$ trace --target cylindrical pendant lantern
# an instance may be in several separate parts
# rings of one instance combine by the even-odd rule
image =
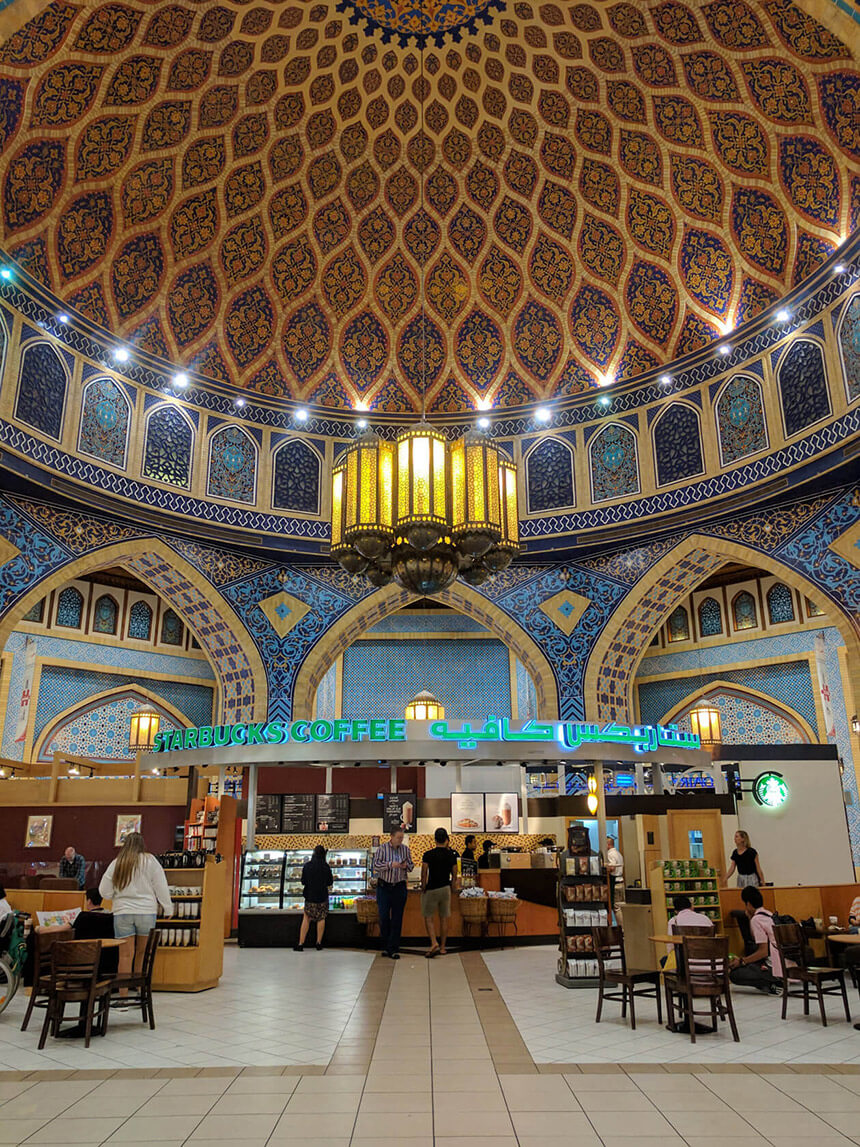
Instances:
[[[156,735],[159,731],[161,718],[160,714],[153,709],[142,707],[131,714],[130,723],[129,748],[131,752],[146,751],[151,749]]]
[[[344,541],[369,560],[376,561],[389,549],[394,537],[393,518],[394,496],[394,445],[371,432],[364,435],[348,450],[345,461],[345,477],[348,496],[346,501],[347,513],[344,525]]]
[[[406,720],[435,720],[444,718],[445,712],[444,707],[433,694],[427,691],[421,691],[405,708],[404,716]]]
[[[507,567],[519,550],[517,483],[517,472],[514,463],[500,453],[498,467],[501,513],[501,540],[484,555],[483,563],[491,573],[499,572]]]
[[[415,550],[424,551],[434,546],[448,530],[448,497],[447,490],[448,468],[447,443],[443,434],[424,421],[405,429],[397,438],[397,504],[395,528]]]
[[[480,557],[502,538],[499,475],[499,453],[497,448],[485,435],[473,430],[452,445],[451,456],[452,535],[461,551],[469,557]]]
[[[345,535],[347,504],[349,497],[347,489],[347,471],[345,458],[332,469],[332,520],[330,552],[333,558],[350,574],[359,574],[367,568],[367,560],[351,545],[346,542]],[[357,498],[353,495],[352,502],[357,505]]]
[[[698,735],[702,745],[712,745],[721,744],[721,716],[719,708],[715,705],[704,702],[695,707],[690,713],[691,729],[694,734]]]

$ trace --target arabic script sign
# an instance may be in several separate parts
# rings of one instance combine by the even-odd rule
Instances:
[[[204,726],[161,732],[156,735],[151,752],[158,753],[207,748],[269,746],[289,743],[310,744],[371,742],[378,743],[427,739],[456,744],[460,749],[471,750],[486,742],[536,744],[557,742],[565,749],[571,751],[588,744],[609,744],[632,749],[637,753],[656,752],[660,747],[692,750],[701,748],[698,735],[680,731],[676,725],[628,727],[611,722],[604,725],[566,722],[541,722],[530,720],[520,723],[490,716],[480,725],[450,723],[445,720],[432,721],[426,730],[422,722],[410,738],[410,723],[402,719],[319,720],[277,721],[230,725]]]

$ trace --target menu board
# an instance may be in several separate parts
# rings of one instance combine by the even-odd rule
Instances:
[[[452,832],[461,833],[484,832],[485,828],[484,793],[451,793],[451,820]]]
[[[258,795],[256,806],[256,833],[281,833],[281,803],[282,799],[280,795]]]
[[[383,827],[383,832],[388,834],[402,827],[407,833],[414,832],[417,821],[417,797],[414,793],[392,793],[384,794],[382,815]]]
[[[316,832],[323,833],[347,834],[349,829],[349,794],[320,794],[316,796]]]
[[[285,794],[282,798],[281,823],[281,832],[291,834],[305,834],[314,832],[316,822],[315,807],[315,796],[311,794]]]
[[[519,833],[519,794],[513,793],[484,793],[486,831],[500,833]]]

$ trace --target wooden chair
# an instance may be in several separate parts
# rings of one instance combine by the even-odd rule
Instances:
[[[667,1012],[671,1012],[671,1004],[669,998],[670,991],[672,990],[673,976],[680,981],[684,978],[684,959],[682,946],[675,946],[675,953],[676,968],[674,972],[665,972],[664,977],[664,988],[666,995],[666,1004]],[[681,937],[687,936],[698,937],[707,937],[715,935],[715,925],[706,926],[678,925],[673,928],[672,934]],[[683,996],[675,1002],[683,1014]]]
[[[682,944],[683,968],[678,974],[664,976],[667,986],[667,1004],[670,1028],[675,1028],[674,1009],[674,996],[680,996],[692,1043],[696,1041],[696,1016],[710,1016],[713,1031],[717,1031],[717,1018],[724,1020],[728,1017],[734,1041],[740,1042],[732,1006],[728,962],[728,937],[708,935],[696,936],[684,935]],[[708,1011],[695,1011],[696,999],[707,999]]]
[[[113,976],[111,980],[112,991],[116,993],[121,989],[128,989],[130,994],[127,998],[134,1006],[140,1006],[144,1023],[148,1021],[151,1030],[155,1029],[153,1002],[152,981],[155,957],[163,935],[159,929],[152,929],[148,936],[139,972]]]
[[[85,1027],[84,1046],[89,1047],[94,1024],[98,1035],[106,1035],[110,1004],[112,979],[98,980],[102,944],[100,940],[86,941],[57,941],[51,947],[51,973],[46,1012],[38,1046],[39,1050],[44,1048],[49,1032],[56,1037],[64,1018],[66,1004],[81,1004],[80,1015],[74,1020]]]
[[[21,1031],[26,1031],[35,1007],[46,1008],[51,980],[51,947],[58,941],[67,941],[73,939],[73,929],[69,926],[33,932],[34,943],[33,983],[26,1012],[21,1027]]]
[[[786,1019],[788,997],[802,998],[804,1002],[803,1014],[809,1016],[809,988],[813,987],[817,994],[822,1024],[827,1027],[827,1020],[824,1001],[824,995],[841,995],[847,1022],[851,1020],[845,981],[845,969],[837,967],[812,965],[808,962],[805,939],[801,925],[794,923],[774,924],[774,937],[782,966],[782,1006],[781,1019]],[[792,980],[802,986],[791,992],[789,985]]]
[[[660,973],[654,970],[627,970],[622,929],[616,926],[594,926],[592,930],[592,940],[598,965],[599,981],[599,995],[595,1022],[600,1023],[604,999],[617,1000],[622,1003],[622,1018],[626,1018],[628,1003],[630,1008],[631,1029],[635,1031],[635,997],[656,998],[658,1022],[662,1024],[662,1009],[660,995]],[[607,968],[608,960],[620,960],[621,968]],[[607,985],[621,988],[621,992],[607,991]],[[644,986],[637,990],[638,984]]]

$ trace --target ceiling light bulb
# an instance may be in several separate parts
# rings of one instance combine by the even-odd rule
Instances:
[[[308,420],[309,414],[306,408],[301,408],[295,411],[295,416],[296,420],[300,422],[304,422]]]
[[[246,405],[246,401],[244,397],[237,396],[234,401],[235,405],[240,408],[244,407]]]
[[[551,411],[546,407],[538,407],[535,413],[535,418],[537,421],[545,423],[550,421],[551,417]]]
[[[719,347],[719,353],[724,356],[726,356],[730,354],[732,350],[732,347],[726,344]]]
[[[602,396],[598,401],[601,406],[606,407],[610,406],[612,399],[608,396]]]
[[[368,419],[362,418],[357,421],[356,425],[358,429],[366,429],[368,425]]]
[[[666,385],[670,384],[672,381],[672,377],[668,374],[661,375],[659,380],[661,384]]]
[[[777,312],[775,317],[778,322],[785,322],[789,320],[791,316],[789,311],[785,309],[782,309]]]
[[[68,314],[64,313],[57,314],[57,321],[64,325],[69,323],[69,318]]]
[[[123,363],[127,362],[130,356],[127,348],[123,347],[116,347],[113,352],[113,356],[116,361]]]
[[[845,270],[845,264],[839,263],[834,266],[833,271],[836,274],[842,274]],[[4,274],[4,277],[8,277],[8,275],[5,271],[0,273]]]
[[[5,267],[0,270],[0,278],[7,280],[11,279],[11,270]]]
[[[478,419],[477,424],[480,429],[488,429],[490,426],[490,419],[485,416]]]
[[[186,372],[179,372],[174,376],[173,381],[174,385],[180,388],[183,388],[187,386],[189,382],[189,378]]]

